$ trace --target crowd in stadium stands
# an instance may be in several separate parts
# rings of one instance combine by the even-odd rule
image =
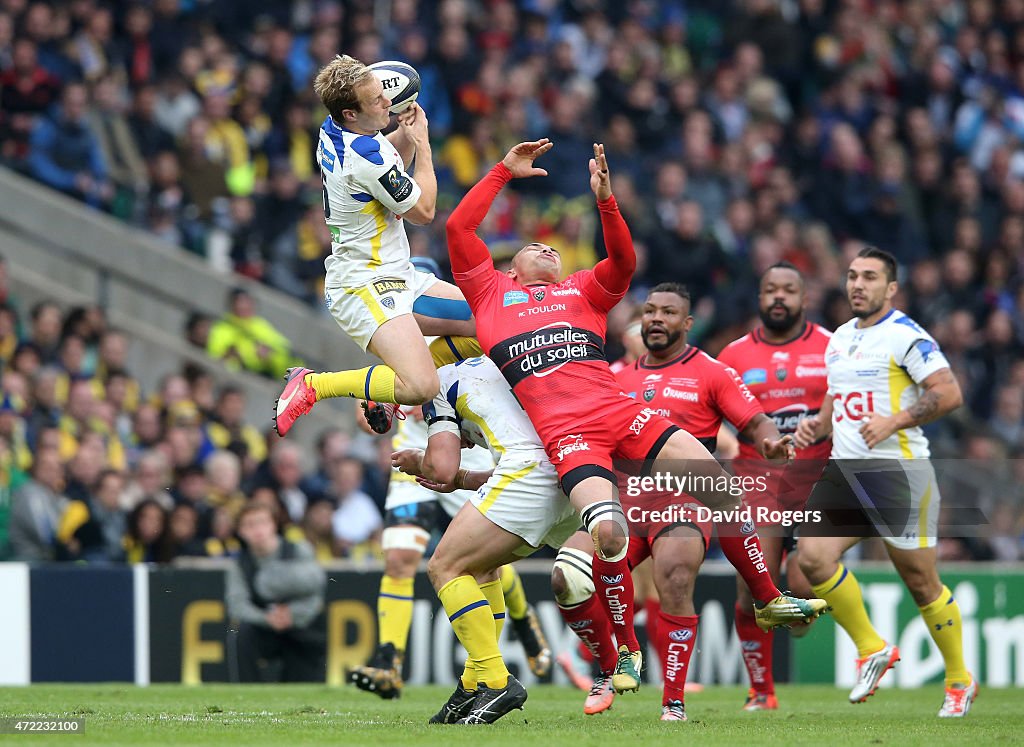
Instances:
[[[841,284],[846,263],[866,241],[893,252],[902,263],[899,305],[936,335],[962,384],[968,406],[929,430],[937,456],[1007,461],[1005,480],[965,480],[1007,527],[1006,543],[947,542],[948,556],[1019,556],[1024,525],[1019,494],[1024,446],[1024,0],[630,0],[620,3],[547,0],[392,0],[301,0],[293,3],[173,0],[138,2],[0,0],[0,162],[210,260],[321,307],[322,259],[330,250],[313,150],[323,113],[310,87],[315,70],[342,50],[364,61],[403,58],[420,71],[439,179],[438,217],[430,227],[409,230],[414,252],[446,260],[443,226],[448,209],[515,141],[547,136],[556,143],[544,164],[551,176],[522,182],[501,197],[482,228],[490,246],[516,248],[524,235],[559,247],[568,270],[591,264],[601,250],[585,169],[592,140],[605,142],[617,195],[640,254],[634,298],[661,279],[686,282],[695,296],[695,341],[713,354],[750,326],[760,270],[786,258],[807,272],[810,316],[832,328],[850,317]],[[134,556],[162,557],[185,548],[231,547],[230,516],[243,493],[281,480],[261,435],[230,420],[238,393],[212,393],[202,373],[168,376],[161,391],[144,395],[110,358],[124,337],[104,331],[96,309],[62,319],[57,307],[21,309],[0,309],[0,357],[4,362],[3,438],[23,467],[30,451],[55,449],[69,471],[66,491],[88,498],[97,477],[125,483],[132,513],[124,517],[94,495],[93,535],[113,538],[124,520]],[[360,537],[331,538],[328,508],[341,500],[363,503],[359,462],[344,459],[344,435],[325,436],[320,473],[278,492],[286,506],[280,517],[321,538],[319,547],[359,545]],[[250,370],[274,373],[290,354],[284,341],[253,342],[252,306],[242,302],[219,322],[195,316],[188,339]],[[58,495],[43,457],[30,484],[42,507]],[[610,319],[611,358],[631,316],[626,304]],[[370,468],[373,499],[380,500],[381,472]],[[32,515],[59,525],[57,510]],[[19,318],[29,345],[18,342]]]

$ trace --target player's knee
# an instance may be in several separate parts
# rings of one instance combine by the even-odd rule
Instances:
[[[423,551],[418,548],[414,550],[405,548],[406,549],[385,549],[385,575],[397,579],[414,578]],[[384,536],[386,536],[389,530],[385,529]]]
[[[563,607],[573,607],[586,601],[594,592],[594,586],[592,576],[592,556],[584,551],[564,547],[558,552],[552,571],[552,589],[557,603]]]
[[[616,562],[625,558],[628,547],[628,524],[620,504],[616,501],[601,501],[584,507],[580,514],[594,542],[597,553],[604,560]]]
[[[811,583],[821,583],[827,580],[835,570],[835,560],[821,548],[810,545],[806,546],[802,545],[797,560],[800,569]]]
[[[692,568],[685,562],[675,562],[667,567],[660,569],[655,580],[657,589],[663,605],[670,600],[677,603],[692,599],[696,573],[696,569]]]
[[[594,534],[595,546],[597,552],[602,559],[612,562],[616,562],[625,558],[628,547],[628,537],[622,531],[618,524],[612,521],[603,521],[598,525],[597,530]]]
[[[421,527],[410,525],[386,527],[382,533],[381,544],[385,554],[385,571],[387,575],[394,577],[412,577],[415,573],[417,567],[430,538],[429,533]]]

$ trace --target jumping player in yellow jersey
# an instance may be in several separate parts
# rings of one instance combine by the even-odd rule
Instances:
[[[891,305],[898,288],[896,258],[880,249],[867,247],[850,263],[845,286],[855,318],[836,329],[824,352],[829,388],[819,414],[800,421],[794,438],[799,449],[832,434],[831,460],[807,501],[807,511],[820,510],[826,521],[802,527],[798,560],[816,595],[828,601],[837,622],[849,634],[858,650],[858,677],[848,699],[861,703],[874,693],[883,674],[900,659],[897,647],[881,638],[868,617],[857,580],[841,561],[842,554],[866,536],[881,535],[892,561],[911,594],[946,665],[945,696],[939,717],[964,717],[979,690],[963,659],[961,611],[947,586],[943,585],[936,568],[936,534],[940,495],[929,457],[929,444],[920,427],[950,412],[963,403],[960,388],[935,340],[914,321]]]
[[[321,128],[316,154],[322,173],[325,217],[332,236],[332,253],[326,260],[325,302],[339,325],[357,344],[381,358],[385,363],[356,370],[316,373],[306,368],[290,369],[275,409],[275,426],[281,437],[320,399],[343,396],[373,401],[367,413],[370,426],[379,433],[388,431],[397,404],[420,405],[430,400],[439,387],[436,366],[422,336],[441,336],[437,349],[455,348],[462,354],[444,361],[480,354],[476,341],[461,337],[475,335],[475,322],[459,289],[413,267],[404,221],[422,225],[434,219],[437,189],[425,112],[416,103],[398,115],[398,130],[385,137],[380,131],[389,125],[391,101],[384,95],[382,84],[368,67],[348,55],[336,57],[319,72],[313,86],[329,113]],[[415,161],[415,174],[408,173],[405,165]]]

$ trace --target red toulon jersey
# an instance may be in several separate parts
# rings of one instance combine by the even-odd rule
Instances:
[[[592,270],[579,271],[557,284],[525,286],[495,269],[486,245],[474,234],[495,196],[512,175],[500,163],[466,195],[448,222],[447,233],[454,277],[475,315],[478,341],[509,383],[546,445],[575,428],[599,427],[607,408],[621,407],[625,400],[603,354],[607,312],[625,295],[636,262],[630,235],[613,198],[598,203],[608,256]]]
[[[794,434],[801,419],[818,413],[827,391],[827,374],[824,357],[831,334],[821,326],[807,322],[799,335],[787,342],[778,344],[765,341],[759,328],[731,343],[718,355],[718,360],[736,370],[747,387],[757,398],[764,410],[775,422],[780,434]],[[832,442],[827,438],[797,451],[796,458],[828,460]],[[740,459],[760,459],[760,454],[753,443],[740,439]]]
[[[741,431],[758,414],[763,412],[762,407],[734,370],[696,347],[688,345],[676,359],[655,365],[645,355],[615,374],[624,392],[653,409],[701,441],[709,451],[715,451],[718,431],[724,418]]]

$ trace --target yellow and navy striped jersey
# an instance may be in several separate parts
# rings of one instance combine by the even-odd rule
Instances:
[[[499,464],[503,455],[537,451],[543,459],[543,447],[534,427],[499,370],[489,358],[477,357],[444,366],[438,370],[442,389],[430,404],[424,406],[429,435],[443,431],[461,433],[471,442],[489,450]]]
[[[365,284],[375,278],[408,266],[410,254],[409,242],[400,216],[417,204],[421,189],[406,172],[403,160],[395,147],[379,132],[375,136],[361,135],[339,127],[329,115],[320,129],[316,155],[319,163],[323,182],[325,219],[332,236],[332,253],[325,261],[327,287],[352,287]]]
[[[920,385],[928,376],[949,366],[936,341],[912,319],[901,311],[894,309],[870,327],[858,328],[854,319],[842,325],[833,333],[825,352],[825,361],[828,374],[828,394],[833,400],[833,438],[832,457],[842,459],[861,458],[928,458],[930,445],[919,426],[901,430],[869,450],[859,430],[869,412],[888,417],[907,408],[919,398],[923,390]]]

